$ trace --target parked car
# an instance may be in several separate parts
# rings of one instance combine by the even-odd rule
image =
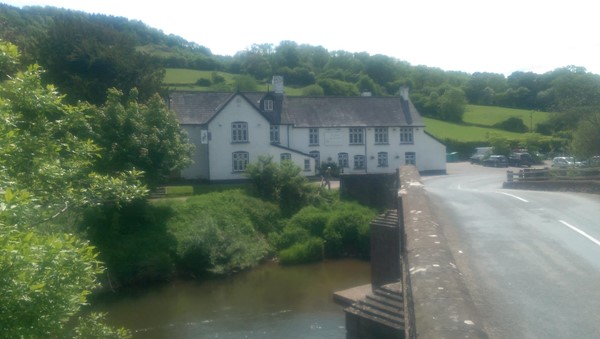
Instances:
[[[491,154],[492,150],[492,147],[477,147],[474,154],[469,158],[470,163],[473,164],[482,164],[485,157]]]
[[[525,152],[519,152],[517,153],[513,153],[509,156],[508,161],[509,166],[520,167],[525,166],[530,167],[533,163],[533,159],[529,153]]]
[[[492,167],[508,167],[508,161],[505,155],[491,155],[490,157],[484,160],[483,161],[483,166]]]
[[[573,157],[556,157],[554,158],[553,158],[551,167],[556,168],[564,168],[573,167],[575,166],[575,162]]]

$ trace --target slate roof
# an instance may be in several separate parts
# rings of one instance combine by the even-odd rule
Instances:
[[[399,97],[330,97],[326,96],[312,97],[294,97],[284,96],[281,108],[281,116],[272,123],[293,125],[297,127],[352,127],[379,126],[383,127],[396,126],[424,126],[422,118],[412,103]],[[176,91],[171,93],[169,107],[178,114],[180,124],[206,124],[238,93],[197,92],[187,91]],[[259,102],[267,93],[250,92],[252,93],[239,93],[270,121],[275,119],[272,114],[268,114],[260,111]]]

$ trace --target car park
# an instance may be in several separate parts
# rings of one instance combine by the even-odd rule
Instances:
[[[483,160],[483,166],[490,167],[508,167],[508,161],[505,155],[492,155],[488,158]]]

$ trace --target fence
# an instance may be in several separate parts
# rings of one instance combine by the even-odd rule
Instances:
[[[517,171],[509,170],[507,172],[507,182],[529,182],[553,180],[559,181],[568,180],[574,181],[581,180],[600,180],[600,167],[588,168],[580,168],[574,167],[572,168],[565,168],[551,169],[547,168],[539,169],[522,169]]]

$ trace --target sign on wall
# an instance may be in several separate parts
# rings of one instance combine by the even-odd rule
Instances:
[[[344,144],[342,129],[340,128],[328,128],[324,130],[324,144],[327,146],[343,146]]]
[[[201,144],[208,144],[208,130],[201,130],[200,138],[201,140]]]

